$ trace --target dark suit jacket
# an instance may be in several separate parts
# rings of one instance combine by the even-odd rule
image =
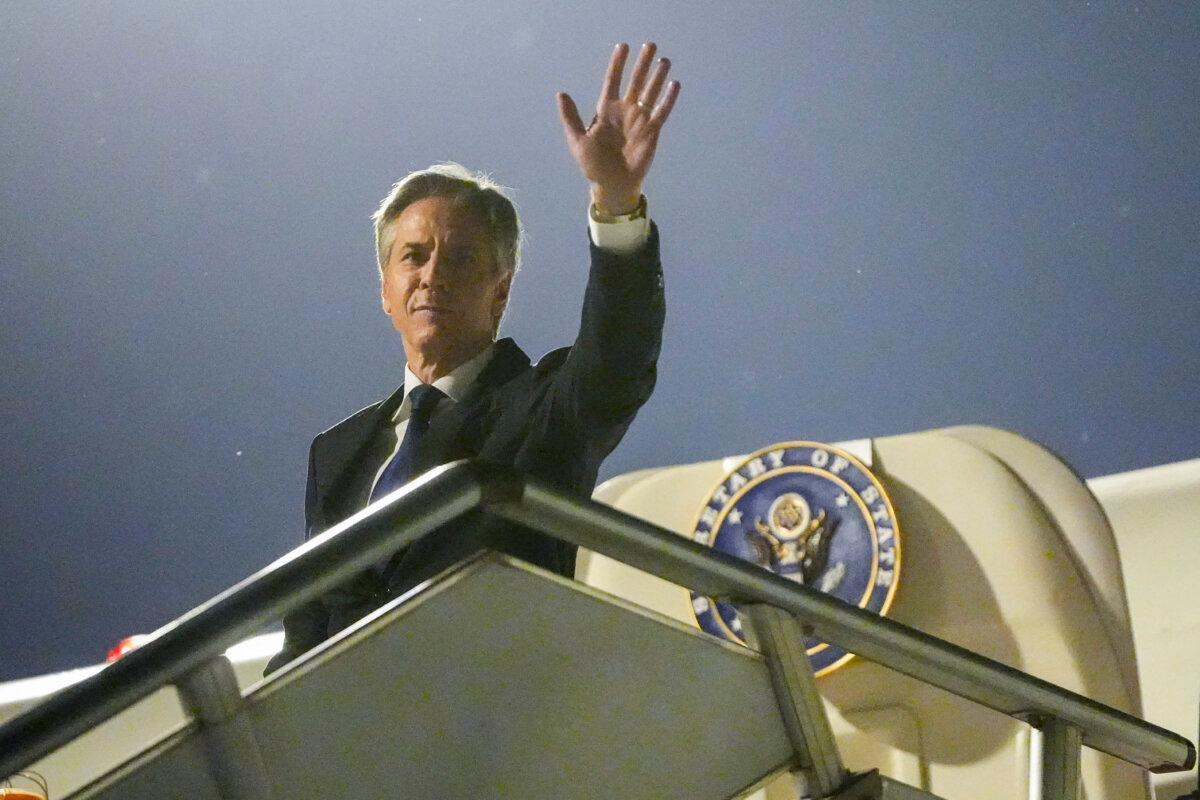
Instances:
[[[647,245],[635,254],[620,257],[591,245],[591,266],[578,335],[573,346],[553,351],[535,365],[509,338],[497,342],[493,356],[463,399],[434,416],[417,457],[417,473],[460,458],[475,458],[510,466],[581,497],[591,496],[601,461],[614,449],[654,387],[664,314],[663,292],[657,229],[653,227]],[[458,522],[423,539],[393,558],[383,576],[369,571],[285,617],[285,646],[267,665],[266,672],[273,671],[390,599],[486,545],[569,577],[574,575],[575,547],[515,526],[476,519]],[[316,437],[310,450],[306,504],[306,540],[365,507],[376,471],[395,445],[391,417],[403,398],[403,385],[388,398],[362,410]]]

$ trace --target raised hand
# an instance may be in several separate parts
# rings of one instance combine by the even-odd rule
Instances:
[[[629,48],[624,42],[615,47],[604,79],[594,118],[588,127],[583,124],[575,103],[570,96],[562,92],[558,94],[559,111],[570,152],[591,184],[592,200],[600,213],[618,215],[632,212],[639,202],[642,183],[654,158],[659,134],[671,111],[680,92],[679,81],[665,82],[671,63],[663,57],[654,62],[655,43],[644,43],[623,96],[619,92]]]

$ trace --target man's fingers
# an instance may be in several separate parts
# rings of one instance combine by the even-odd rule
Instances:
[[[628,45],[620,42],[615,48],[608,67],[602,87],[600,98],[601,102],[608,100],[617,100],[619,96],[619,88],[628,52]]]
[[[569,140],[573,140],[585,134],[586,129],[580,117],[576,105],[571,97],[564,92],[559,92],[557,96],[560,117]]]
[[[666,91],[661,101],[651,114],[650,120],[653,125],[658,126],[664,124],[671,111],[674,106],[681,89],[681,84],[677,81],[671,81],[667,86]]]
[[[671,65],[669,59],[665,58],[660,58],[650,82],[646,87],[639,98],[639,104],[647,108],[652,108],[657,100]]]
[[[643,45],[633,70],[624,96],[625,102],[632,102],[638,99],[653,61],[653,57],[657,46],[652,42],[648,42]]]

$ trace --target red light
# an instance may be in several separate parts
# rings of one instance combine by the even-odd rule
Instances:
[[[121,640],[118,644],[108,651],[106,658],[106,662],[112,662],[145,643],[151,637],[140,634],[131,636]]]

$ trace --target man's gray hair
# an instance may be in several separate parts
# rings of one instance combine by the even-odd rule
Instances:
[[[427,197],[446,197],[477,213],[489,231],[495,251],[495,266],[499,272],[515,273],[519,269],[520,247],[523,236],[520,221],[514,205],[505,193],[505,188],[485,174],[474,172],[457,163],[445,162],[409,174],[394,185],[373,216],[378,264],[381,275],[390,255],[395,235],[393,224],[407,206]]]

